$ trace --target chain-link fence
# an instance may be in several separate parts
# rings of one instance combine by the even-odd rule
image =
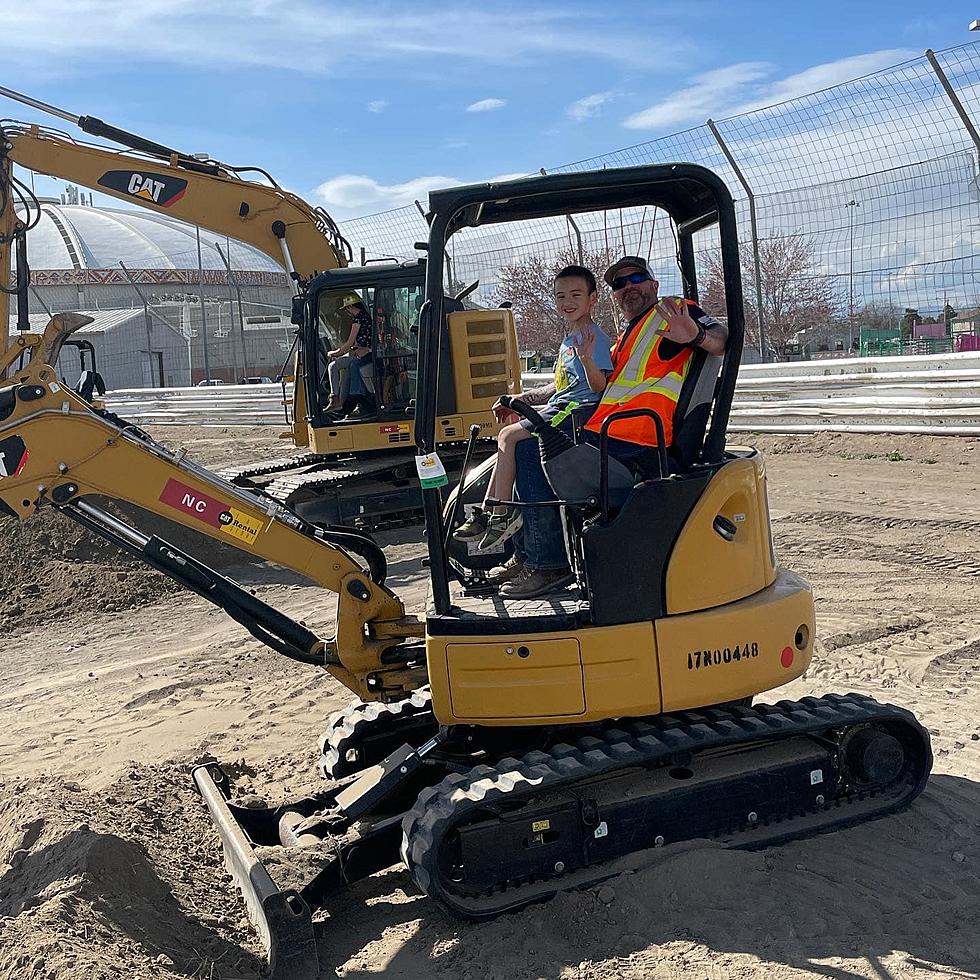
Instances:
[[[980,240],[979,139],[972,120],[980,120],[980,44],[970,44],[907,62],[840,85],[774,105],[758,106],[693,128],[558,167],[548,173],[686,160],[702,164],[721,174],[737,200],[749,345],[766,359],[980,350],[980,287],[976,278]],[[293,343],[289,279],[271,259],[249,246],[201,231],[199,255],[195,228],[160,218],[122,234],[96,228],[94,211],[118,226],[134,214],[67,201],[42,203],[46,221],[32,232],[33,308],[43,321],[50,312],[81,310],[94,320],[80,335],[96,347],[98,366],[110,388],[160,387],[278,376]],[[454,288],[480,280],[472,299],[489,306],[511,298],[517,281],[547,301],[552,268],[567,261],[581,261],[598,271],[617,253],[643,254],[657,271],[664,294],[681,291],[674,231],[667,216],[653,208],[608,211],[462,230],[449,243],[447,270]],[[345,221],[341,230],[354,245],[355,261],[414,257],[414,243],[427,238],[424,203]],[[711,230],[698,234],[700,299],[714,313],[724,309]],[[549,344],[535,329],[538,309],[514,302],[524,348],[543,352]],[[73,241],[86,261],[47,261],[44,231],[53,250]],[[67,377],[76,367],[77,352],[68,351],[60,364]]]
[[[109,388],[154,387],[182,387],[208,381],[234,383],[246,378],[277,380],[295,339],[290,317],[292,290],[287,276],[261,252],[233,240],[216,241],[203,231],[201,246],[178,251],[165,239],[132,246],[123,234],[118,241],[127,245],[127,255],[111,266],[103,258],[102,268],[32,270],[32,328],[41,328],[51,314],[67,311],[81,312],[93,320],[74,336],[94,347],[95,366]],[[48,220],[79,233],[76,238],[85,246],[86,219],[93,220],[90,207],[60,205],[41,203]],[[92,351],[63,350],[58,367],[67,379],[92,364]],[[196,230],[170,221],[163,226],[193,240]],[[98,241],[98,228],[87,227],[91,239]]]
[[[855,349],[872,354],[980,348],[980,288],[977,283],[980,228],[979,141],[973,120],[980,122],[980,45],[970,44],[910,61],[840,85],[774,105],[747,107],[740,113],[687,130],[548,170],[567,171],[682,161],[701,163],[722,175],[736,199],[743,252],[743,278],[750,342],[770,357],[843,355]],[[666,292],[679,289],[672,230],[666,217],[633,209],[552,220],[466,230],[450,244],[451,272],[457,282],[480,278],[479,297],[486,303],[505,299],[506,270],[529,262],[625,251],[649,256]],[[343,232],[370,256],[413,256],[413,242],[425,237],[425,223],[417,205],[346,221]],[[702,269],[711,269],[715,242],[706,232],[699,243]],[[719,306],[719,297],[701,277],[701,301]]]

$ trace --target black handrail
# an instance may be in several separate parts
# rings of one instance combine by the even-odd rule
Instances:
[[[608,495],[608,480],[609,456],[608,451],[609,428],[612,422],[637,417],[651,417],[654,421],[658,441],[657,452],[659,479],[663,479],[669,474],[669,466],[665,445],[666,440],[664,427],[661,417],[650,408],[638,408],[615,412],[604,419],[601,425],[599,437],[600,465],[600,505],[603,524],[607,522],[609,506]]]

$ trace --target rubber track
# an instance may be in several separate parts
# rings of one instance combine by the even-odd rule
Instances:
[[[366,736],[389,732],[394,738],[398,730],[424,713],[431,713],[431,693],[427,687],[413,692],[410,698],[391,703],[354,701],[331,717],[320,741],[321,756],[318,767],[325,778],[334,780],[339,779],[377,763],[382,759],[364,758],[351,763],[346,757],[348,752],[363,742]],[[433,716],[432,723],[433,735],[438,726]]]
[[[317,490],[345,485],[360,478],[373,477],[404,463],[412,458],[408,456],[400,456],[396,458],[390,457],[373,460],[352,461],[346,466],[320,469],[307,473],[285,475],[273,481],[262,489],[267,495],[281,502],[287,503],[294,493],[302,489]]]
[[[923,765],[896,800],[888,800],[871,814],[855,814],[835,800],[841,811],[838,818],[813,828],[805,818],[782,820],[771,829],[761,824],[736,845],[756,847],[863,820],[899,809],[916,797],[926,783],[932,760],[928,734],[909,711],[856,694],[834,695],[729,710],[717,709],[663,716],[653,721],[626,722],[605,731],[603,738],[588,737],[573,745],[559,744],[549,752],[532,752],[520,759],[503,759],[494,766],[478,766],[466,773],[449,775],[439,784],[422,792],[403,820],[402,858],[420,889],[458,915],[481,919],[549,897],[560,891],[588,886],[626,869],[625,858],[528,883],[506,882],[491,893],[472,898],[453,891],[438,875],[438,845],[454,827],[472,813],[523,797],[529,799],[622,769],[659,766],[678,754],[796,736],[878,721],[901,722],[921,740]],[[855,803],[862,791],[856,790],[848,798]]]
[[[218,471],[218,475],[223,479],[233,483],[238,480],[280,472],[284,472],[290,469],[314,464],[323,460],[327,457],[314,453],[309,453],[271,459],[264,463],[242,468],[226,469]]]

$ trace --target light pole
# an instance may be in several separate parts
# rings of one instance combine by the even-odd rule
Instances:
[[[853,351],[854,331],[854,300],[853,277],[853,261],[854,241],[853,224],[854,208],[859,207],[860,203],[853,199],[847,202],[845,206],[848,210],[849,242],[849,332],[850,346]]]

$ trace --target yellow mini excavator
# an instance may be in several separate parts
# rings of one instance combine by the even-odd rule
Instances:
[[[0,268],[9,271],[11,249],[21,249],[18,266],[27,280],[26,232],[40,213],[30,189],[14,180],[12,164],[72,181],[134,205],[192,223],[253,245],[284,266],[294,282],[293,321],[298,328],[290,359],[294,384],[290,401],[282,381],[288,431],[283,433],[301,452],[277,459],[258,459],[245,469],[221,474],[246,488],[255,489],[322,525],[361,523],[372,526],[419,517],[422,499],[413,475],[418,310],[423,302],[425,260],[350,265],[352,249],[328,214],[281,188],[266,172],[186,155],[88,116],[76,116],[1,87],[0,94],[74,123],[86,133],[119,143],[128,150],[86,144],[55,130],[9,120],[0,121]],[[466,310],[464,290],[448,300],[439,379],[436,429],[444,463],[451,474],[457,473],[468,450],[472,459],[483,459],[494,450],[499,425],[490,409],[498,397],[520,392],[520,366],[513,317],[509,310]],[[372,319],[372,362],[357,370],[373,393],[373,411],[359,417],[342,417],[331,411],[327,355],[347,338],[351,318],[342,311],[351,300],[359,300]],[[8,350],[8,298],[0,293],[0,348]],[[22,307],[13,348],[22,347],[30,327]],[[17,219],[13,199],[20,198],[23,221]],[[266,181],[242,179],[244,173],[254,173]]]
[[[753,449],[726,447],[725,436],[742,347],[743,317],[734,206],[725,184],[704,167],[678,164],[552,175],[431,193],[425,301],[420,310],[415,448],[424,505],[432,599],[423,617],[412,617],[385,584],[384,556],[363,533],[317,528],[270,498],[225,482],[59,383],[50,365],[32,358],[0,386],[0,507],[22,519],[49,505],[153,565],[223,609],[273,650],[329,672],[356,695],[349,708],[334,716],[323,739],[321,768],[332,783],[306,797],[260,809],[236,804],[229,778],[217,763],[199,766],[194,773],[250,912],[266,944],[273,977],[314,978],[319,971],[311,917],[330,895],[358,879],[403,861],[420,890],[458,916],[482,918],[599,882],[692,838],[753,849],[871,819],[904,807],[924,788],[932,762],[928,735],[909,712],[857,693],[753,705],[752,697],[778,688],[805,672],[814,650],[814,606],[808,584],[775,563],[762,458]],[[543,465],[561,514],[576,584],[566,592],[527,602],[494,596],[472,557],[447,545],[468,500],[478,498],[486,468],[474,467],[445,507],[436,478],[441,373],[450,310],[442,288],[444,254],[452,234],[465,227],[633,206],[661,208],[674,223],[685,296],[698,297],[693,233],[717,225],[726,280],[729,347],[723,358],[693,357],[673,419],[675,441],[654,476],[635,477],[600,448],[557,441],[518,398],[510,404],[537,428]],[[338,595],[336,632],[323,637],[268,606],[203,563],[108,513],[95,495],[121,499],[307,575]],[[317,318],[317,279],[302,310],[304,330]],[[73,324],[65,323],[35,348],[50,355]],[[283,869],[317,869],[303,881],[283,877]]]

